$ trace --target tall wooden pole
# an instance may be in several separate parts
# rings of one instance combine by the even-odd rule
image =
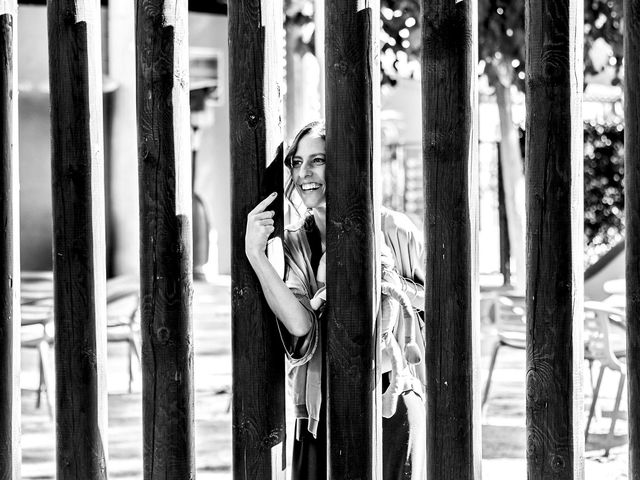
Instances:
[[[376,202],[375,172],[379,161],[379,72],[377,35],[380,15],[378,1],[326,0],[326,73],[327,233],[327,314],[320,328],[326,328],[326,358],[329,478],[350,478],[369,479],[380,478],[379,460],[381,438],[379,429],[380,413],[374,361],[379,341],[375,318],[376,253],[376,236],[379,224]]]
[[[526,0],[526,167],[527,207],[527,282],[526,299],[527,321],[527,467],[529,480],[582,479],[584,474],[581,382],[584,347],[582,343],[583,315],[583,239],[582,117],[581,112],[583,23],[582,18],[582,2],[578,0]]]
[[[277,176],[277,182],[268,181],[267,164],[271,161],[282,162],[282,157],[273,160],[282,137],[279,119],[282,112],[282,103],[279,94],[282,77],[282,50],[278,43],[282,35],[282,0],[240,0],[229,3],[230,115],[232,174],[232,338],[233,384],[233,464],[234,480],[281,478],[284,474],[282,456],[285,432],[284,409],[284,357],[275,319],[262,294],[259,283],[245,255],[244,242],[247,213],[273,191],[279,192],[278,201],[269,206],[282,218],[282,175]]]
[[[0,234],[0,370],[0,479],[20,479],[21,456],[20,451],[20,289],[19,234],[17,123],[17,99],[16,30],[16,0],[0,1]]]
[[[189,64],[187,26],[187,0],[141,0],[136,3],[136,49],[140,224],[140,265],[143,398],[143,455],[145,480],[185,480],[195,478],[192,304],[191,155],[189,109]]]
[[[425,194],[425,242],[426,260],[425,317],[427,387],[427,478],[448,479],[480,479],[480,435],[479,398],[474,392],[479,358],[478,313],[474,300],[478,294],[477,266],[477,135],[476,120],[477,101],[476,84],[477,20],[476,3],[472,1],[423,1],[423,51],[422,55],[423,145]]]
[[[102,82],[100,36],[100,13],[98,0],[53,0],[48,3],[49,54],[51,107],[53,214],[54,235],[53,260],[56,343],[55,347],[56,375],[57,479],[106,479],[107,422],[105,369],[106,361],[106,338],[104,198],[102,122]]]
[[[625,33],[624,37],[625,78],[624,82],[625,92],[625,137],[624,141],[625,151],[625,179],[626,251],[627,350],[629,413],[629,479],[640,480],[640,391],[640,96],[636,88],[640,83],[640,0],[624,0]]]

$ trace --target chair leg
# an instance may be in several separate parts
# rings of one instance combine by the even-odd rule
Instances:
[[[45,395],[49,415],[52,420],[54,417],[54,408],[52,399],[55,389],[54,384],[54,380],[49,363],[51,359],[47,358],[51,353],[51,347],[47,340],[42,340],[38,345],[38,349],[42,364],[42,380],[44,385]]]
[[[36,409],[39,409],[41,406],[41,401],[42,393],[46,387],[44,377],[44,367],[43,362],[44,360],[41,353],[39,349],[38,350],[39,375],[39,384],[36,393]]]
[[[488,399],[492,376],[496,361],[498,352],[502,344],[499,342],[497,342],[493,352],[490,364],[488,375],[483,394],[481,406],[484,407]]]
[[[593,373],[593,367],[594,361],[593,359],[589,359],[588,361],[589,375],[590,384],[592,393],[595,391],[595,387]]]
[[[614,432],[617,421],[619,414],[619,409],[623,392],[625,381],[626,376],[624,372],[620,372],[620,378],[613,412],[612,413],[611,424],[606,443],[605,456],[608,456],[614,437]]]
[[[593,396],[588,418],[585,430],[585,445],[587,442],[591,422],[594,414],[599,393],[604,373],[605,367],[601,366],[596,385],[593,391]]]
[[[134,345],[133,346],[132,341],[131,339],[127,342],[128,346],[128,370],[129,374],[128,393],[132,393],[133,371],[133,365],[132,367],[133,360],[132,360]]]
[[[132,393],[132,386],[134,374],[133,369],[133,356],[135,356],[139,364],[141,363],[141,359],[140,354],[139,347],[135,337],[136,333],[132,332],[130,339],[129,337],[128,346],[129,347],[128,354],[129,380],[129,393]]]

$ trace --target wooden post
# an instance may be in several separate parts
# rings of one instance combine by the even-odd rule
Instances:
[[[379,162],[379,60],[377,39],[380,14],[378,1],[326,0],[326,110],[327,130],[326,134],[327,218],[327,311],[322,333],[326,346],[327,419],[329,478],[350,478],[369,479],[380,478],[381,437],[379,424],[381,416],[375,362],[379,341],[376,325],[376,237],[379,227],[379,212],[376,207],[375,171]]]
[[[584,348],[582,341],[583,317],[583,181],[582,170],[583,132],[581,111],[583,22],[582,17],[582,2],[578,0],[526,0],[526,112],[527,266],[526,309],[527,313],[527,467],[529,480],[583,479],[584,433],[582,429],[582,393],[581,384]]]
[[[195,478],[192,307],[192,289],[191,162],[189,104],[188,12],[186,0],[140,0],[136,5],[136,49],[140,224],[140,263],[143,400],[143,470],[145,480],[180,480]]]
[[[55,347],[56,375],[57,479],[106,479],[107,422],[105,370],[106,361],[105,236],[102,124],[102,85],[99,4],[97,0],[59,0],[47,2],[51,105],[53,219],[54,231],[53,261],[56,343]]]
[[[0,302],[0,395],[0,479],[19,479],[21,462],[20,443],[20,289],[18,178],[17,123],[17,69],[15,63],[16,41],[17,35],[15,30],[16,16],[16,0],[0,2],[0,226],[0,294],[2,298]]]
[[[268,175],[265,170],[269,161],[273,160],[282,137],[280,118],[282,111],[282,103],[279,94],[282,79],[280,38],[282,34],[282,0],[240,0],[229,3],[228,21],[229,29],[230,115],[232,174],[232,336],[233,386],[233,473],[236,480],[282,478],[284,471],[281,455],[284,448],[285,429],[284,410],[284,356],[275,319],[262,294],[260,285],[245,255],[244,244],[247,214],[258,203],[273,191],[278,191],[278,202],[270,205],[282,219],[282,175],[277,180],[276,185],[266,180]],[[280,154],[275,161],[283,162]]]
[[[427,388],[427,477],[437,479],[480,479],[480,426],[478,389],[473,389],[478,379],[479,351],[479,315],[474,300],[478,294],[477,259],[477,114],[476,69],[477,59],[477,15],[475,2],[465,1],[438,0],[423,2],[423,51],[422,56],[423,146],[425,196],[425,242],[426,262],[425,317]]]
[[[625,32],[624,31],[625,85],[625,136],[624,140],[625,158],[626,270],[626,287],[628,388],[629,470],[629,478],[635,480],[640,479],[640,410],[638,406],[640,402],[640,96],[636,90],[640,80],[640,0],[624,0],[624,6]]]

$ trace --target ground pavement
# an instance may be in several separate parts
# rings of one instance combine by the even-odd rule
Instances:
[[[197,479],[202,480],[231,480],[231,416],[228,410],[231,380],[230,337],[230,288],[228,279],[224,277],[212,283],[196,282],[194,301],[196,452]],[[491,480],[524,480],[526,476],[525,453],[524,352],[505,349],[498,358],[491,395],[483,416],[483,478]],[[108,352],[109,418],[109,478],[116,480],[138,480],[142,478],[141,441],[141,403],[139,365],[133,393],[127,393],[126,347],[122,344],[110,344]],[[38,374],[35,351],[26,349],[23,353],[22,429],[23,479],[54,479],[54,430],[45,408],[35,409],[35,393],[29,389],[37,386]],[[615,480],[627,478],[626,421],[619,421],[616,439],[618,445],[607,458],[602,457],[603,449],[598,449],[608,429],[609,419],[604,417],[592,426],[593,435],[588,443],[585,464],[586,480]],[[610,410],[618,381],[615,375],[608,371],[601,394],[603,410]],[[482,355],[483,377],[486,373],[494,337],[491,324],[483,325]],[[587,382],[585,392],[590,393]],[[590,401],[587,394],[585,405]]]

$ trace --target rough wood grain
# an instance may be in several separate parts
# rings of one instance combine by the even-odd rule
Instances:
[[[17,129],[17,102],[13,100],[17,97],[16,67],[14,57],[16,37],[14,27],[16,9],[15,2],[6,2],[0,5],[0,244],[0,437],[0,480],[11,480],[20,478],[21,451],[20,447],[20,310],[19,219]]]
[[[245,255],[244,240],[247,213],[261,200],[274,190],[279,192],[280,201],[269,207],[278,211],[281,219],[282,176],[274,182],[266,170],[267,164],[275,157],[277,145],[282,141],[279,119],[282,114],[282,105],[279,95],[282,72],[278,41],[282,30],[282,2],[278,0],[238,0],[229,4],[230,117],[232,172],[232,336],[233,386],[233,473],[236,480],[268,479],[282,476],[284,467],[278,458],[284,447],[285,424],[284,417],[284,366],[283,353],[275,319],[262,294],[259,283]],[[277,173],[279,167],[275,164],[272,170]]]
[[[56,345],[56,391],[57,479],[106,479],[107,420],[105,375],[106,349],[104,202],[102,123],[102,102],[99,7],[96,0],[57,0],[48,3],[49,58],[51,105],[53,220],[54,229],[53,252]]]
[[[581,377],[584,348],[582,344],[583,312],[582,237],[583,186],[582,179],[582,119],[580,106],[582,87],[582,3],[575,0],[526,0],[526,35],[527,108],[526,127],[527,245],[527,289],[526,293],[527,327],[527,467],[529,480],[582,479],[584,458],[583,432],[581,427],[582,403]]]
[[[227,14],[227,4],[228,0],[188,0],[189,11],[194,12],[207,13],[223,15]],[[17,3],[21,5],[45,5],[48,0],[21,0]],[[109,5],[109,0],[100,0],[100,4],[105,7]]]
[[[143,451],[145,480],[189,480],[195,477],[192,312],[191,153],[190,141],[187,33],[187,0],[142,0],[136,3],[136,54],[140,221],[140,263],[142,356],[143,390]]]
[[[442,479],[480,479],[479,402],[474,392],[479,358],[477,323],[479,318],[474,301],[477,291],[476,213],[477,189],[475,174],[477,168],[475,114],[477,103],[475,83],[476,45],[476,15],[474,2],[439,0],[423,2],[423,48],[422,61],[423,127],[423,148],[425,195],[425,237],[426,259],[425,317],[427,389],[427,477]]]
[[[625,75],[624,83],[625,105],[625,136],[624,140],[625,154],[625,181],[626,249],[627,336],[628,394],[629,404],[628,418],[629,440],[629,479],[640,480],[640,302],[640,96],[638,90],[640,83],[640,0],[624,0],[625,32],[624,41]]]
[[[379,18],[379,2],[364,2],[353,0],[327,0],[325,13],[326,105],[327,134],[326,139],[327,163],[327,302],[326,320],[321,326],[322,338],[326,339],[325,349],[329,478],[364,479],[380,478],[380,469],[376,462],[379,457],[381,440],[378,424],[380,415],[375,363],[378,341],[375,318],[376,240],[378,210],[375,205],[374,168],[379,159],[377,147],[379,141],[377,93],[379,69],[376,38]]]

